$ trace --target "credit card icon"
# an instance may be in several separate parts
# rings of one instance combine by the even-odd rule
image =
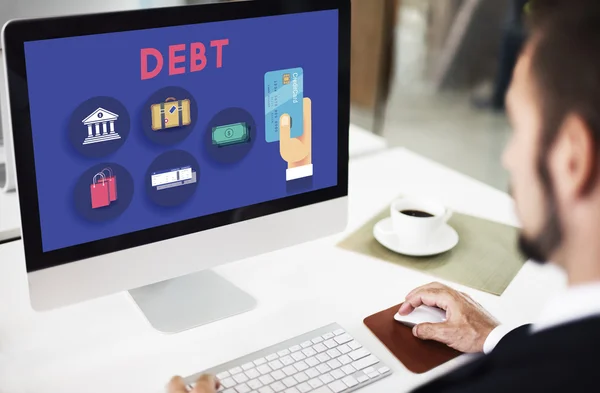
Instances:
[[[276,142],[280,141],[279,124],[280,117],[284,114],[290,115],[292,122],[291,133],[291,137],[296,138],[303,134],[303,68],[288,69],[268,72],[265,75],[265,138],[268,143]]]

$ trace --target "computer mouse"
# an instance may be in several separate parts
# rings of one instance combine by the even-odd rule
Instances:
[[[394,319],[399,322],[409,327],[412,327],[419,324],[424,323],[441,323],[446,321],[446,312],[438,308],[423,305],[417,308],[410,314],[406,316],[403,316],[397,313],[395,314]]]

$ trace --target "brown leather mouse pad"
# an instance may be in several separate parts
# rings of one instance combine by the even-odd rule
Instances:
[[[461,355],[461,353],[444,345],[437,342],[429,341],[423,341],[413,336],[412,329],[393,319],[401,305],[398,305],[368,317],[363,322],[373,333],[403,365],[413,373],[421,374],[431,370]]]

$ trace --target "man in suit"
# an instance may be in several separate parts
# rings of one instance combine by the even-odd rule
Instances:
[[[600,344],[600,0],[533,0],[531,4],[531,22],[530,37],[520,56],[507,98],[507,110],[515,131],[503,157],[503,163],[510,173],[513,196],[522,226],[520,245],[526,255],[537,261],[551,260],[567,272],[569,289],[550,301],[535,324],[515,328],[501,324],[467,295],[437,283],[418,288],[408,294],[400,312],[405,315],[423,304],[446,310],[447,321],[439,324],[420,324],[413,329],[414,335],[424,340],[436,340],[465,353],[483,353],[466,366],[417,389],[416,393],[451,392],[532,392],[597,391],[597,352]],[[209,377],[203,377],[194,393],[212,393],[217,382]],[[183,381],[175,377],[169,387],[171,393],[186,393]]]

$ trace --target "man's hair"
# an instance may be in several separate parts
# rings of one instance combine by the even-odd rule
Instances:
[[[596,147],[595,168],[598,168],[600,149],[600,0],[532,0],[528,9],[530,25],[530,38],[532,45],[531,74],[537,88],[541,104],[543,122],[541,154],[544,161],[560,129],[568,115],[575,114],[581,118],[589,129]],[[541,176],[547,187],[551,186],[549,174],[546,167]],[[598,179],[596,175],[587,186],[592,187]]]

